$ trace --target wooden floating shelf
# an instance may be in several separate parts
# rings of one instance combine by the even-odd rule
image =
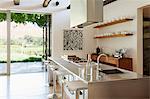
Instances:
[[[118,37],[122,37],[131,36],[134,34],[113,34],[115,35],[105,36],[97,36],[93,38],[95,39],[108,38]]]
[[[130,18],[123,18],[125,19],[120,19],[112,21],[113,22],[104,23],[100,25],[93,27],[96,28],[100,28],[113,25],[125,22],[134,20]]]

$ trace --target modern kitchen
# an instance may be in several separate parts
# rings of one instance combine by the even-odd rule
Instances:
[[[64,89],[61,96],[65,99],[149,99],[149,76],[150,72],[149,63],[148,47],[149,29],[147,26],[150,25],[147,19],[150,15],[150,2],[145,0],[144,1],[128,0],[125,1],[121,0],[107,0],[111,2],[103,3],[102,1],[93,1],[89,0],[79,1],[71,0],[71,7],[70,11],[62,11],[53,15],[52,28],[52,56],[48,58],[50,62],[51,61],[49,66],[50,70],[49,72],[56,72],[56,76],[60,68],[60,75],[65,77],[65,81],[59,85]],[[49,97],[55,97],[58,95],[54,92],[54,93],[49,95]],[[59,20],[59,16],[63,17],[64,15],[64,20]],[[72,97],[65,94],[70,93],[75,96]],[[70,77],[64,75],[71,75],[71,79]],[[58,30],[55,26],[59,27]],[[70,26],[73,28],[68,28]],[[54,77],[50,77],[51,79]]]
[[[43,0],[44,2],[42,6],[38,4],[28,8],[27,5],[33,3],[23,3],[26,1],[24,0],[19,5],[14,7],[8,6],[0,6],[0,11],[16,12],[27,13],[43,13],[47,15],[51,15],[50,24],[48,24],[49,27],[44,30],[49,32],[47,40],[49,45],[43,45],[50,50],[43,53],[49,54],[46,58],[42,60],[44,71],[40,79],[44,80],[44,84],[42,80],[42,85],[38,85],[40,81],[37,79],[33,81],[35,83],[27,83],[27,89],[25,88],[22,90],[28,90],[27,92],[21,92],[20,90],[21,95],[10,94],[11,91],[8,85],[12,83],[8,83],[7,89],[8,89],[5,99],[9,99],[13,96],[23,98],[20,96],[25,93],[30,93],[28,97],[24,96],[25,99],[45,99],[46,95],[47,99],[150,99],[150,31],[150,0]],[[29,96],[35,91],[31,91],[28,88],[35,89],[34,84],[43,88],[39,90],[39,94],[37,90],[36,97]],[[10,54],[10,47],[8,44],[7,49],[8,51],[7,58]],[[7,79],[11,80],[12,75],[8,75]],[[11,42],[9,36],[7,36],[7,42]],[[7,28],[7,33],[10,34],[10,28]],[[8,57],[9,62],[8,66],[10,69],[10,60]],[[33,78],[29,75],[31,82]],[[0,93],[0,98],[4,99],[3,98]],[[25,78],[19,79],[23,81]],[[11,19],[6,21],[10,22]],[[7,26],[11,25],[7,23]],[[48,44],[45,42],[42,44]],[[16,84],[23,86],[22,84]],[[16,97],[11,99],[17,99]],[[25,82],[24,86],[26,86]],[[44,92],[46,89],[46,93]]]

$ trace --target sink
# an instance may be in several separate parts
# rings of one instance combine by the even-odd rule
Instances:
[[[123,72],[117,69],[109,69],[105,70],[98,71],[106,74],[122,74]]]

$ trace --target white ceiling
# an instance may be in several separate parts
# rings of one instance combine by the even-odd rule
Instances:
[[[51,13],[56,11],[65,10],[66,10],[66,7],[70,4],[70,0],[51,0],[50,5],[49,3],[48,7],[44,8],[42,5],[44,1],[45,0],[20,0],[20,5],[14,5],[13,0],[0,0],[0,8],[1,12],[2,10],[6,11],[4,10],[9,10],[17,12],[21,12],[34,13],[32,12],[37,13]],[[57,7],[55,4],[56,1],[60,2],[59,3],[59,4]]]

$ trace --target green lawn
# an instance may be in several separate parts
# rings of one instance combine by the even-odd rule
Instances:
[[[24,47],[17,45],[11,45],[11,61],[31,61],[29,60],[35,61],[33,60],[37,61],[41,59],[40,58],[42,57],[42,46],[32,46]],[[6,45],[0,45],[0,61],[3,62],[1,61],[6,61],[7,56],[6,52],[7,54],[7,52],[6,48],[7,49]]]

